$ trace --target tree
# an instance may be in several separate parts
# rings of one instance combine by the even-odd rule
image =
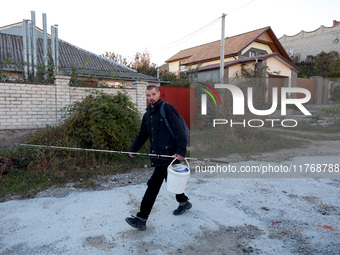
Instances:
[[[146,48],[145,51],[141,53],[139,52],[136,53],[133,59],[133,61],[131,67],[132,68],[143,74],[152,76],[156,77],[157,75],[157,66],[155,63],[151,63],[151,60],[150,53],[149,53]]]
[[[328,77],[331,78],[339,78],[340,76],[340,56],[338,52],[337,51],[333,51],[329,53],[329,56],[331,60],[329,64],[330,64],[329,68]]]
[[[182,74],[179,76],[173,72],[166,71],[162,71],[161,73],[160,71],[160,80],[164,82],[164,84],[168,86],[185,87],[189,87],[190,85],[190,75],[186,74]]]
[[[299,77],[304,77],[319,76],[331,78],[336,78],[340,77],[340,57],[338,51],[332,51],[328,53],[323,51],[315,56],[308,55],[304,61],[301,61],[300,54],[292,58],[293,63],[299,67],[303,71],[299,75]]]
[[[122,57],[122,56],[117,54],[113,52],[104,52],[106,53],[101,55],[101,56],[113,61],[114,61],[123,65],[128,66],[129,66],[127,59]]]
[[[149,52],[145,49],[143,53],[137,52],[133,58],[132,62],[128,63],[125,57],[122,63],[123,64],[130,68],[137,70],[139,73],[155,77],[157,77],[158,69],[157,64],[151,62],[151,56]],[[159,70],[159,76],[160,80],[164,82],[163,84],[170,86],[189,87],[190,85],[190,78],[193,74],[181,74],[179,77],[177,74],[164,70]],[[109,59],[114,61],[119,62],[120,56],[112,52],[106,52],[100,56],[102,56]]]

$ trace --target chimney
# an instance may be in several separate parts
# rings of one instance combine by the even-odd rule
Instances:
[[[36,76],[37,72],[37,68],[38,64],[37,60],[37,35],[36,26],[35,11],[31,11],[31,15],[32,25],[31,27],[32,31],[31,37],[32,35],[32,57],[33,73],[34,77]]]
[[[43,20],[43,55],[45,67],[47,67],[48,63],[47,52],[48,52],[47,45],[47,24],[46,13],[44,13],[42,14]]]
[[[340,24],[340,21],[334,20],[333,21],[333,27],[334,27],[339,24]]]
[[[55,28],[52,24],[51,29],[51,53],[53,60],[54,64],[55,62]]]
[[[58,26],[59,25],[55,24],[55,61],[56,73],[59,74],[59,45],[58,30]]]
[[[25,79],[27,82],[28,78],[28,49],[27,42],[27,31],[28,21],[24,19],[22,25],[23,43],[23,55],[24,69],[24,73]]]

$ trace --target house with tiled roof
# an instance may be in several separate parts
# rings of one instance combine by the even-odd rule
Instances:
[[[232,78],[240,74],[241,64],[246,68],[254,69],[260,63],[264,66],[268,67],[268,73],[277,76],[291,78],[296,78],[300,69],[293,64],[284,48],[282,46],[270,27],[266,27],[260,29],[234,36],[225,38],[224,73],[224,78]],[[169,71],[177,73],[187,72],[193,69],[196,73],[199,80],[204,80],[219,81],[220,55],[221,40],[183,50],[171,57],[166,61],[169,67]]]
[[[93,86],[100,84],[109,87],[129,87],[135,81],[144,81],[149,83],[158,85],[160,81],[155,77],[150,76],[139,73],[135,70],[116,62],[90,52],[58,38],[57,33],[57,27],[51,27],[51,34],[47,34],[44,40],[44,30],[37,27],[34,22],[25,19],[24,21],[9,25],[0,27],[0,69],[16,80],[26,80],[29,75],[34,76],[37,72],[36,68],[46,60],[46,52],[52,56],[54,61],[56,72],[60,75],[71,76],[72,70],[76,70],[77,76],[80,80],[85,80]]]

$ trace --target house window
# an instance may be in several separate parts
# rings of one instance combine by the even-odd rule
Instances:
[[[186,70],[186,68],[182,63],[184,62],[180,62],[180,70],[181,72]]]
[[[253,57],[257,55],[255,51],[250,51],[249,53],[249,57]]]

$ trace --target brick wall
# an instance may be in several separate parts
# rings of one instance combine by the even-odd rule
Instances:
[[[55,83],[47,85],[43,84],[29,84],[7,83],[0,83],[0,130],[17,129],[31,129],[42,128],[48,125],[54,125],[60,122],[61,118],[61,113],[59,110],[72,103],[84,99],[89,93],[87,88],[77,88],[69,86],[69,77],[65,76],[58,76]],[[130,96],[131,101],[135,103],[141,114],[144,113],[146,106],[145,86],[149,85],[145,82],[135,82],[132,89],[124,89]],[[123,89],[105,88],[99,88],[97,89],[110,94],[116,94]]]
[[[136,98],[135,101],[137,105],[139,112],[144,113],[146,108],[147,102],[146,104],[147,100],[145,91],[148,84],[147,82],[137,82],[139,83],[135,83],[134,86],[136,89],[136,95],[135,93]]]

